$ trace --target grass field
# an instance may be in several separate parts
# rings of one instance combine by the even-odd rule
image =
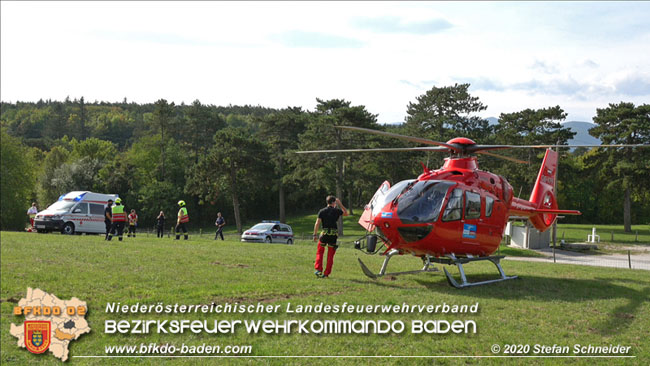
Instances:
[[[632,245],[641,245],[650,246],[650,225],[633,225],[631,233],[626,233],[622,225],[600,225],[578,224],[559,224],[557,231],[557,238],[562,239],[564,237],[567,242],[587,242],[587,236],[592,233],[592,228],[596,227],[601,243],[621,244]]]
[[[521,279],[461,290],[451,288],[441,273],[413,275],[374,281],[362,275],[357,262],[358,256],[376,271],[383,258],[367,256],[345,245],[339,249],[333,274],[330,279],[317,279],[313,274],[314,244],[304,240],[293,245],[241,243],[235,240],[213,242],[212,234],[196,235],[186,242],[144,236],[107,243],[99,236],[72,236],[1,232],[1,364],[61,364],[51,355],[36,356],[16,346],[16,339],[9,334],[10,323],[21,324],[24,318],[12,315],[12,308],[25,294],[27,287],[38,288],[64,299],[76,297],[88,303],[89,311],[86,317],[92,329],[70,345],[70,365],[123,364],[258,364],[289,365],[318,364],[392,364],[396,365],[467,364],[603,364],[650,364],[650,272],[553,264],[506,261],[503,265],[507,275],[518,275]],[[252,345],[252,356],[307,356],[324,355],[347,356],[490,356],[492,344],[566,345],[571,347],[575,344],[600,346],[619,345],[632,346],[629,359],[583,358],[528,358],[524,359],[476,358],[244,358],[240,359],[170,358],[79,358],[83,355],[105,355],[105,345],[135,345],[152,342],[172,344]],[[106,319],[125,320],[146,319],[305,320],[348,319],[402,321],[407,325],[403,334],[249,334],[245,331],[224,335],[184,333],[178,334],[116,335],[103,333]],[[108,302],[127,304],[194,304],[229,303],[281,305],[338,304],[393,305],[405,303],[411,305],[468,305],[480,303],[477,314],[403,313],[327,314],[289,314],[283,311],[270,314],[106,314],[105,309]],[[425,320],[474,320],[478,326],[476,334],[411,334],[411,320]],[[479,263],[466,266],[470,280],[488,279],[497,273],[491,264]],[[391,270],[411,270],[420,265],[419,258],[397,257],[391,263]],[[308,217],[303,225],[314,221]]]

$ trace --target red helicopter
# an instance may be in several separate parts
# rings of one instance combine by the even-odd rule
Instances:
[[[558,147],[617,147],[643,145],[478,145],[471,139],[458,137],[444,143],[421,138],[350,126],[336,126],[342,129],[391,137],[433,146],[406,148],[392,148],[304,151],[299,153],[356,152],[379,151],[443,151],[451,154],[439,170],[430,170],[423,164],[424,172],[416,178],[402,181],[392,186],[385,180],[365,208],[358,223],[367,230],[367,235],[355,242],[355,248],[370,254],[377,254],[381,248],[376,249],[378,239],[382,241],[386,250],[380,254],[386,257],[379,273],[375,274],[359,259],[362,270],[369,277],[374,279],[386,275],[395,275],[437,271],[431,264],[436,263],[458,266],[461,279],[460,284],[443,268],[450,285],[459,288],[480,285],[512,279],[518,276],[507,276],[499,262],[505,256],[493,256],[501,241],[505,227],[511,216],[526,217],[537,230],[546,231],[554,222],[558,215],[580,215],[579,211],[558,209],[555,193],[558,154],[549,148]],[[547,148],[546,153],[530,197],[526,200],[514,197],[512,187],[504,177],[485,171],[479,170],[477,160],[472,154],[482,154],[522,163],[527,162],[488,152],[511,148]],[[467,279],[463,267],[466,263],[486,260],[492,262],[498,269],[500,277],[496,279],[470,283]],[[410,254],[422,258],[424,266],[420,270],[404,272],[386,273],[388,263],[392,257],[397,255]]]

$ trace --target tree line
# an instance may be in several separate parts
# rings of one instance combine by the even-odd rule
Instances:
[[[405,123],[397,125],[380,125],[376,116],[364,107],[342,99],[318,100],[313,112],[297,107],[278,109],[257,106],[214,106],[195,101],[189,105],[171,103],[163,99],[148,104],[95,102],[87,103],[83,97],[75,100],[2,103],[0,118],[2,129],[2,207],[0,218],[2,229],[23,229],[26,219],[25,212],[31,201],[37,201],[41,210],[68,191],[81,190],[119,194],[128,209],[135,208],[145,226],[152,226],[159,210],[173,216],[177,210],[176,202],[181,199],[186,201],[192,222],[204,225],[211,223],[219,210],[241,231],[243,221],[271,218],[285,221],[287,215],[314,211],[324,205],[324,198],[328,193],[340,197],[352,208],[362,208],[385,179],[393,183],[418,176],[423,171],[420,162],[433,169],[443,164],[444,154],[431,152],[294,154],[299,150],[323,150],[380,147],[413,147],[412,143],[333,128],[337,126],[355,126],[426,138],[443,142],[458,136],[468,137],[481,144],[565,144],[575,134],[561,125],[567,114],[558,106],[501,114],[494,125],[476,115],[488,107],[468,92],[469,84],[456,84],[451,86],[433,87],[407,105]],[[561,207],[582,210],[583,216],[565,218],[562,222],[626,224],[650,222],[650,149],[579,149],[561,149],[558,183],[558,200]],[[598,109],[591,134],[606,144],[650,144],[650,106],[621,102]],[[507,177],[519,197],[528,198],[543,157],[543,149],[510,149],[498,153],[526,161],[530,164],[515,164],[483,155],[479,156],[479,167]]]

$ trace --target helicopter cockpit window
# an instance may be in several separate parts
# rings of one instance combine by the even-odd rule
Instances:
[[[372,215],[375,216],[379,214],[385,205],[395,199],[410,183],[415,181],[413,179],[409,180],[400,181],[389,189],[384,196],[378,197],[377,201],[373,204]]]
[[[480,217],[481,201],[480,194],[471,192],[466,192],[465,209],[465,219],[475,219]]]
[[[444,201],[445,196],[452,183],[436,181],[420,181],[415,184],[399,198],[397,214],[403,223],[413,224],[420,223],[427,223],[437,221]]]
[[[384,199],[386,195],[390,188],[389,182],[384,182],[377,191],[371,200],[369,204],[371,211],[373,216],[376,216],[381,210],[385,206]]]
[[[450,195],[447,206],[442,217],[442,221],[451,221],[460,220],[462,215],[462,189],[454,189]]]
[[[486,200],[485,217],[490,217],[492,213],[493,207],[494,199],[488,196],[485,196]]]

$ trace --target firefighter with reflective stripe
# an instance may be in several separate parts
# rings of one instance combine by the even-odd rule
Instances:
[[[187,230],[186,225],[189,221],[189,216],[186,207],[185,201],[181,200],[177,202],[180,207],[177,216],[177,224],[175,229],[176,235],[175,241],[180,239],[180,230],[182,229],[184,236],[184,240],[188,240],[188,234]]]
[[[127,218],[126,213],[124,207],[121,202],[121,198],[115,198],[115,204],[112,208],[112,223],[111,230],[109,234],[108,239],[110,241],[114,235],[118,235],[119,241],[123,241],[123,234],[124,228]]]
[[[339,199],[333,196],[326,197],[327,206],[319,211],[318,217],[314,226],[314,241],[318,241],[317,252],[315,263],[315,276],[322,278],[327,278],[331,273],[333,265],[333,258],[338,247],[337,243],[338,233],[337,224],[340,216],[348,216],[348,212]],[[323,258],[325,247],[328,247],[327,260],[327,265],[323,273]],[[318,232],[322,223],[322,230],[319,236]]]

